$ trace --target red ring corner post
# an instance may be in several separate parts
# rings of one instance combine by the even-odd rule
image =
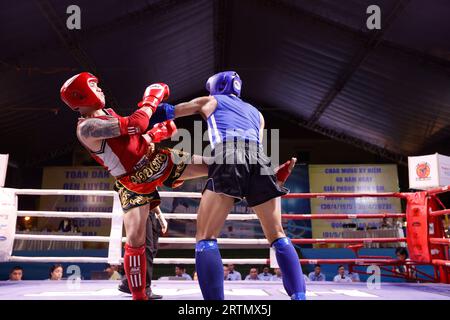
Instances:
[[[439,271],[439,280],[443,283],[450,283],[450,262],[448,259],[448,251],[450,243],[450,239],[445,238],[445,230],[442,216],[450,213],[450,211],[444,207],[437,196],[438,194],[450,191],[448,186],[436,189],[411,193],[405,193],[407,204],[406,210],[407,228],[406,237],[410,257],[412,261],[427,264],[433,264]]]

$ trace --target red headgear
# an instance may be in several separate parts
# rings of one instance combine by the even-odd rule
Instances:
[[[104,108],[105,105],[104,100],[99,98],[99,97],[93,89],[90,83],[93,82],[98,83],[98,78],[91,74],[87,72],[83,72],[76,75],[67,80],[61,88],[60,93],[61,98],[72,110],[77,111],[79,107],[87,107],[92,108],[97,110]]]

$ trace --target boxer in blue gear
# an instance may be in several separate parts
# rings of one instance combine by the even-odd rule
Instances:
[[[223,267],[221,257],[216,239],[211,239],[209,240],[201,240],[197,242],[195,250],[196,270],[200,287],[205,300],[224,300],[224,281]]]
[[[158,105],[158,108],[156,108],[155,112],[151,117],[149,121],[149,127],[148,125],[149,131],[156,123],[161,123],[168,120],[173,120],[175,117],[174,110],[174,106],[170,104],[166,103],[162,103]]]
[[[303,274],[297,253],[289,238],[283,237],[274,241],[271,246],[275,249],[277,261],[282,273],[282,277],[283,285],[287,293],[291,298],[293,300],[306,300],[305,292],[306,292]]]
[[[240,98],[242,82],[238,74],[233,71],[225,71],[214,75],[207,80],[206,87],[211,95],[197,98],[185,103],[176,104],[174,111],[175,118],[196,114],[200,114],[208,125],[208,133],[214,161],[208,165],[208,178],[197,213],[196,254],[196,267],[202,294],[205,299],[224,300],[223,269],[219,250],[216,240],[219,235],[228,214],[236,202],[245,199],[258,216],[266,238],[275,248],[278,262],[283,275],[283,283],[290,299],[301,300],[305,299],[305,285],[297,253],[285,234],[281,223],[281,213],[276,203],[277,198],[290,192],[276,178],[270,164],[270,160],[264,153],[262,145],[264,124],[264,119],[261,113],[253,106]],[[295,159],[291,159],[290,165],[295,164]],[[236,161],[232,163],[228,161],[230,157]]]

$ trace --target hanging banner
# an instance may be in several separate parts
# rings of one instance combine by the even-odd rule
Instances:
[[[290,193],[309,193],[309,184],[308,167],[305,163],[304,164],[296,165],[285,185],[290,191]],[[284,220],[284,228],[289,238],[312,238],[311,225],[311,220]],[[282,213],[291,214],[310,214],[311,210],[310,205],[310,201],[307,199],[281,199]]]
[[[42,189],[83,190],[113,190],[114,180],[106,170],[101,167],[46,167],[43,172]],[[113,198],[108,196],[81,196],[66,195],[62,196],[40,196],[39,210],[96,212],[112,212]],[[109,219],[87,218],[89,219],[71,219],[74,229],[78,229],[84,235],[95,235],[109,236],[111,223]],[[39,230],[50,231],[58,231],[61,222],[64,218],[63,214],[61,219],[55,218],[38,218],[38,226]]]
[[[380,165],[309,165],[310,191],[312,193],[334,192],[341,193],[364,193],[399,192],[399,185],[396,165],[386,164]],[[311,214],[323,213],[332,214],[340,213],[344,214],[385,213],[397,213],[401,212],[401,204],[400,199],[388,197],[378,198],[329,198],[311,199]],[[352,220],[312,220],[312,234],[313,238],[342,238],[344,227],[348,227],[359,230],[376,229],[381,226],[382,219],[354,219]],[[326,247],[340,247],[336,245],[329,245]]]

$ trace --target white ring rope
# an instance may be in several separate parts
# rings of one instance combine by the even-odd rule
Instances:
[[[164,216],[167,219],[177,219],[196,220],[197,218],[197,214],[176,213],[165,213]],[[258,218],[256,214],[229,214],[226,219],[227,220],[237,220],[241,221],[252,220],[257,220]]]
[[[20,240],[35,240],[48,241],[67,241],[74,242],[78,241],[87,242],[100,242],[107,243],[110,241],[110,237],[104,236],[92,236],[50,235],[22,234],[16,234],[15,239]],[[239,238],[218,238],[217,240],[219,244],[231,244],[254,245],[269,245],[266,239],[245,239]],[[197,239],[193,238],[169,238],[161,237],[158,242],[162,244],[195,244]],[[122,237],[122,242],[126,242],[126,237]]]
[[[89,212],[55,211],[31,211],[19,210],[17,212],[17,216],[24,217],[28,216],[29,217],[35,217],[62,218],[60,217],[69,218],[97,218],[112,219],[113,214],[109,212]]]
[[[122,248],[118,243],[127,241],[125,237],[117,237],[118,228],[122,229],[122,219],[117,220],[117,217],[122,217],[118,203],[117,193],[114,191],[92,190],[69,190],[47,189],[9,189],[14,191],[15,196],[24,195],[57,196],[71,195],[78,196],[113,196],[113,212],[81,212],[59,211],[43,211],[17,210],[17,202],[15,212],[16,216],[24,217],[27,216],[31,217],[72,218],[93,218],[112,219],[111,226],[111,236],[91,236],[69,235],[14,234],[14,240],[69,241],[92,242],[109,243],[109,250],[108,257],[38,257],[16,256],[9,255],[8,262],[20,262],[87,263],[110,263],[115,264],[124,260],[116,255],[121,252]],[[217,243],[227,245],[255,245],[269,247],[269,244],[266,239],[247,239],[219,238]],[[177,197],[201,199],[201,193],[195,192],[183,192],[161,191],[159,196],[171,198]],[[191,258],[155,258],[153,263],[160,264],[176,264],[180,263],[189,264],[195,264],[195,259]],[[196,244],[196,238],[167,238],[163,237],[159,239],[159,243],[164,244]],[[269,259],[223,259],[224,264],[230,263],[237,264],[267,264]],[[173,219],[196,220],[198,214],[188,213],[167,213],[163,215],[167,219]],[[227,217],[227,220],[243,221],[254,220],[258,219],[255,214],[232,214]],[[113,236],[114,229],[116,231]]]
[[[102,218],[107,219],[112,217],[112,213],[106,212],[82,212],[60,211],[31,211],[19,210],[16,215],[23,217],[29,216],[30,217],[59,217],[74,218]],[[196,220],[197,218],[197,214],[181,213],[164,213],[165,219],[171,219],[175,220],[177,219]],[[257,214],[231,214],[227,216],[227,220],[240,220],[238,221],[254,220],[258,219]]]
[[[96,257],[37,257],[15,256],[11,256],[9,262],[28,262],[51,263],[108,263],[108,258]],[[154,264],[195,264],[195,258],[154,258]],[[264,265],[268,263],[268,259],[259,259],[222,259],[223,264],[253,264]],[[120,259],[120,263],[122,263],[124,259]]]
[[[48,189],[16,189],[16,195],[76,195],[99,196],[113,196],[118,193],[114,191],[92,190],[70,190]],[[160,197],[167,197],[174,198],[172,197],[194,198],[201,198],[201,193],[197,192],[185,192],[163,191],[159,192]]]

